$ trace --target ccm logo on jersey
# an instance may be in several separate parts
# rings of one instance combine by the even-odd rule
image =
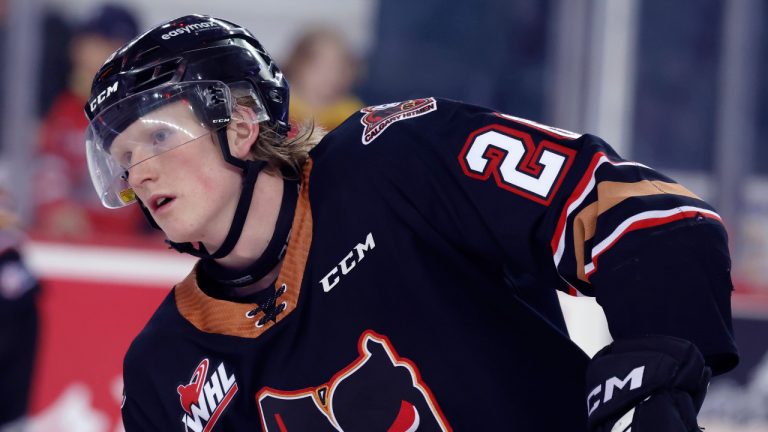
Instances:
[[[188,385],[178,385],[177,390],[181,405],[185,412],[181,419],[186,431],[203,432],[211,431],[217,421],[238,390],[234,374],[228,375],[223,362],[208,377],[209,359],[202,360],[193,373]]]
[[[436,102],[433,97],[424,99],[417,99],[363,108],[360,112],[365,115],[359,120],[364,127],[362,138],[362,142],[365,146],[370,143],[388,127],[398,121],[423,115],[436,110]]]
[[[629,384],[629,390],[633,390],[639,388],[642,384],[644,370],[645,366],[639,366],[631,371],[623,380],[616,377],[612,377],[606,380],[602,403],[607,403],[612,399],[615,389],[623,390],[626,385]],[[588,415],[591,415],[601,402],[600,394],[602,391],[603,386],[599,385],[591,391],[587,397]]]
[[[364,243],[358,243],[326,276],[322,278],[320,282],[323,288],[324,292],[328,292],[337,285],[340,280],[341,276],[346,275],[357,265],[357,263],[363,260],[365,256],[365,252],[375,248],[375,243],[371,232],[369,232],[366,237]],[[338,274],[340,270],[341,275]]]

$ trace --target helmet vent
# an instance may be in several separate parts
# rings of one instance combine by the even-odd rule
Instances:
[[[134,61],[137,61],[147,56],[160,49],[160,46],[153,46],[148,49],[141,52],[136,55]]]
[[[179,68],[180,59],[173,59],[175,60],[165,62],[135,73],[134,77],[135,83],[133,87],[133,91],[136,92],[144,90],[164,83],[173,81]]]

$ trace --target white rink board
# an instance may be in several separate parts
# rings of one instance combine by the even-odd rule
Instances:
[[[23,249],[25,260],[33,271],[42,277],[97,281],[107,281],[145,286],[154,286],[169,289],[187,275],[195,263],[196,258],[169,250],[151,250],[41,242],[28,242]],[[569,332],[573,340],[591,356],[611,341],[602,309],[592,297],[574,297],[558,292]]]

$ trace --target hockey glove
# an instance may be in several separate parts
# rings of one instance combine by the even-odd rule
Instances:
[[[685,340],[666,336],[650,336],[637,339],[616,341],[599,351],[592,359],[587,370],[587,403],[589,432],[688,432],[701,430],[697,424],[697,414],[703,402],[711,373],[698,349],[691,343]]]

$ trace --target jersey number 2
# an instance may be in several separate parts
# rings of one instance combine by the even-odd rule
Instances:
[[[530,134],[500,125],[490,125],[473,132],[467,140],[459,157],[459,162],[466,176],[480,180],[487,180],[492,176],[499,187],[545,205],[549,205],[572,162],[575,150],[546,140],[541,141],[535,146]]]

